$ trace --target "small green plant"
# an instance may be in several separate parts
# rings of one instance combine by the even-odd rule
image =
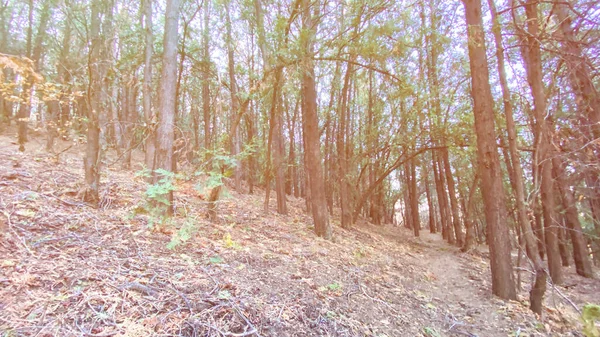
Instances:
[[[137,214],[144,213],[148,215],[148,225],[151,230],[156,226],[163,226],[170,220],[167,216],[167,209],[171,204],[167,197],[169,193],[178,190],[174,184],[176,178],[181,180],[182,176],[163,169],[158,169],[153,172],[157,178],[156,184],[148,184],[145,192],[143,204],[138,206],[134,212]],[[142,177],[147,179],[152,177],[152,171],[146,168],[136,173],[136,177]]]
[[[586,304],[583,308],[582,315],[582,319],[584,324],[583,333],[586,337],[600,337],[600,332],[595,323],[596,321],[600,321],[600,306],[595,304]]]
[[[208,178],[204,182],[198,183],[195,187],[198,192],[204,195],[208,195],[208,217],[213,221],[217,219],[217,202],[223,196],[229,195],[224,183],[224,179],[231,177],[234,173],[236,167],[239,166],[239,162],[253,153],[253,146],[246,146],[245,150],[234,156],[230,155],[225,149],[219,148],[212,150],[207,150],[198,157],[205,158],[204,162],[195,174],[196,176],[204,175]]]
[[[219,256],[214,256],[209,258],[209,262],[212,264],[220,264],[224,263],[224,259]]]
[[[318,288],[320,291],[325,292],[329,292],[336,293],[341,292],[342,289],[342,285],[341,284],[337,282],[334,282]]]
[[[230,292],[227,290],[223,290],[219,291],[217,296],[219,299],[228,300],[232,296]]]
[[[342,285],[336,282],[333,283],[329,284],[328,283],[327,288],[331,291],[336,291],[341,290],[342,286]]]
[[[363,247],[359,247],[353,251],[354,258],[359,260],[367,256],[367,252],[366,251]]]
[[[187,218],[180,229],[172,236],[171,241],[167,244],[167,248],[172,250],[173,249],[189,240],[192,236],[197,230],[196,222],[194,218]]]
[[[424,327],[423,330],[423,334],[428,337],[441,337],[441,334],[434,328],[428,327]]]

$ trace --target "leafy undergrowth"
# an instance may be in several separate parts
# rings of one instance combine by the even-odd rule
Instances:
[[[489,268],[484,254],[475,251],[464,255],[434,235],[423,232],[420,239],[412,238],[410,230],[389,226],[377,227],[363,222],[347,232],[335,225],[333,242],[315,237],[301,199],[290,198],[290,215],[281,216],[272,211],[266,214],[262,211],[264,192],[249,195],[234,192],[219,204],[219,221],[215,224],[205,219],[206,204],[190,182],[180,184],[176,196],[177,216],[172,225],[175,231],[184,226],[186,240],[172,249],[167,248],[174,234],[149,231],[147,215],[134,215],[143,201],[144,182],[133,173],[108,166],[102,178],[102,208],[94,209],[80,203],[77,197],[82,179],[81,160],[75,149],[62,155],[59,160],[42,152],[20,155],[8,137],[0,136],[0,290],[0,335],[9,336],[383,336],[577,336],[582,329],[578,316],[566,299],[581,307],[585,301],[598,302],[599,285],[597,281],[581,279],[569,272],[568,283],[574,286],[549,291],[546,311],[542,320],[528,311],[524,289],[521,302],[504,302],[490,296]],[[528,283],[529,276],[523,275],[524,283]]]

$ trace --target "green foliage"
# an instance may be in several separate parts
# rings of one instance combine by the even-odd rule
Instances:
[[[166,210],[171,204],[167,197],[169,193],[174,191],[178,188],[174,185],[175,179],[182,179],[181,175],[162,169],[158,169],[154,171],[157,178],[156,184],[147,184],[143,202],[134,212],[136,214],[144,213],[148,215],[148,225],[151,229],[156,225],[161,226],[167,223],[169,220],[166,214]],[[152,177],[152,171],[146,168],[136,173],[136,177],[148,178]]]
[[[330,292],[337,293],[341,292],[343,285],[337,282],[333,282],[333,283],[328,284],[325,286],[319,287],[319,290],[323,292]]]
[[[228,290],[220,290],[217,296],[220,299],[226,300],[232,297],[231,293]]]
[[[208,178],[202,183],[197,183],[196,188],[200,193],[205,194],[217,187],[224,187],[224,179],[232,176],[236,167],[238,167],[240,162],[254,153],[256,148],[255,144],[249,144],[244,147],[244,150],[234,156],[231,155],[222,148],[211,150],[207,150],[199,154],[201,158],[207,158],[201,166],[199,170],[195,173],[196,176],[207,175]],[[228,193],[225,189],[220,193]]]
[[[441,337],[441,334],[434,328],[428,327],[424,327],[423,330],[423,334],[428,337]]]
[[[582,333],[587,337],[600,337],[600,330],[596,326],[595,322],[600,320],[600,306],[595,304],[587,304],[583,307],[582,318],[584,325]]]
[[[182,244],[186,242],[197,232],[196,219],[192,218],[187,218],[181,228],[172,236],[171,241],[167,244],[167,248],[171,250]]]
[[[220,264],[224,263],[224,259],[219,256],[214,256],[209,258],[209,262],[212,264]]]
[[[328,283],[327,287],[330,291],[334,291],[341,290],[342,286],[342,285],[336,282],[333,283],[329,284]]]

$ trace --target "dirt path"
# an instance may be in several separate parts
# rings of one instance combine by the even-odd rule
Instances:
[[[405,259],[424,273],[420,282],[415,282],[412,291],[417,298],[421,300],[423,311],[431,317],[432,336],[474,336],[564,336],[581,335],[573,330],[572,324],[576,324],[580,316],[572,306],[573,303],[580,308],[588,302],[598,303],[600,284],[598,280],[583,278],[575,274],[573,267],[565,268],[569,287],[550,287],[545,297],[546,309],[541,320],[528,310],[528,294],[530,277],[525,272],[522,276],[522,290],[518,293],[519,301],[503,301],[491,295],[491,285],[489,265],[486,248],[482,246],[469,253],[461,253],[457,247],[447,244],[439,234],[431,234],[425,230],[421,230],[419,238],[413,238],[412,231],[397,227],[388,227],[378,228],[370,226],[369,230],[376,232],[390,240],[409,245],[412,249]]]

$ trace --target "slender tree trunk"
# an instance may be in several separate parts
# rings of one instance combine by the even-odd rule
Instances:
[[[585,44],[581,43],[577,38],[575,29],[572,24],[572,20],[569,12],[572,1],[568,1],[561,3],[556,3],[553,11],[559,23],[560,31],[564,39],[563,43],[564,53],[561,58],[566,60],[570,84],[576,96],[575,102],[578,107],[577,111],[581,114],[580,123],[588,142],[592,142],[596,139],[600,139],[600,93],[596,88],[593,81],[592,70],[589,66],[590,62],[583,48]],[[600,250],[600,183],[591,184],[593,187],[589,196],[590,202],[598,206],[592,207],[592,211],[597,238],[593,240],[597,250]],[[597,170],[591,169],[589,173],[585,173],[587,182],[600,181],[599,175]],[[600,251],[597,251],[594,255],[597,261],[600,261]],[[596,146],[595,153],[595,159],[598,160],[598,149]]]
[[[202,40],[203,56],[202,83],[202,104],[204,128],[204,147],[206,151],[212,148],[211,143],[211,113],[209,80],[210,62],[209,46],[210,40],[209,26],[210,14],[210,1],[204,2],[204,24]]]
[[[456,244],[459,246],[463,246],[463,238],[459,215],[459,209],[458,202],[456,197],[456,193],[454,181],[449,160],[449,152],[446,146],[442,151],[442,156],[448,189],[450,200],[452,216],[453,220],[454,232],[456,240]]]
[[[417,187],[416,164],[416,159],[412,159],[409,165],[411,171],[406,173],[410,175],[409,189],[410,197],[410,210],[412,223],[412,227],[414,236],[419,237],[420,235],[420,225],[419,202],[419,197]]]
[[[46,0],[43,4],[39,21],[38,29],[32,45],[32,26],[33,6],[34,2],[30,1],[29,15],[28,42],[28,55],[33,62],[34,68],[37,72],[39,68],[39,64],[42,54],[43,44],[46,34],[46,30],[50,16],[50,0]],[[19,151],[24,152],[27,139],[28,127],[31,111],[32,96],[34,80],[33,76],[29,76],[24,82],[22,89],[22,100],[17,114],[18,134]]]
[[[285,146],[283,138],[283,130],[282,109],[281,96],[278,98],[277,109],[275,116],[273,146],[275,147],[273,152],[275,157],[273,158],[275,173],[275,184],[277,199],[277,210],[279,214],[287,214],[287,205],[285,189]]]
[[[573,256],[576,268],[576,272],[580,275],[589,278],[593,277],[592,265],[590,259],[587,245],[579,219],[575,196],[569,187],[565,175],[567,174],[563,164],[560,159],[555,157],[553,160],[554,176],[562,202],[565,213],[565,218],[573,247]]]
[[[516,292],[510,250],[510,240],[508,227],[506,221],[505,197],[502,182],[502,173],[496,145],[493,105],[493,99],[489,82],[489,76],[480,0],[463,0],[467,25],[468,45],[472,85],[472,95],[474,104],[475,128],[477,139],[477,154],[479,161],[479,171],[481,178],[481,187],[485,209],[485,217],[488,229],[488,238],[492,277],[492,293],[504,299],[516,299]]]
[[[352,224],[352,209],[348,179],[347,175],[348,163],[346,138],[348,133],[347,120],[347,102],[348,102],[350,82],[353,68],[351,64],[347,64],[346,73],[344,77],[344,82],[341,94],[341,101],[338,114],[339,118],[339,124],[337,132],[337,137],[336,144],[338,159],[339,188],[341,215],[341,224],[342,228],[350,228]]]
[[[226,39],[228,63],[228,69],[231,103],[231,121],[232,129],[230,134],[231,140],[231,155],[235,157],[241,152],[241,145],[239,125],[236,121],[239,120],[238,114],[240,113],[239,100],[237,92],[237,83],[235,77],[235,61],[233,48],[234,44],[232,36],[232,32],[230,12],[230,2],[225,3],[226,21]],[[234,184],[236,191],[241,192],[242,167],[239,163],[234,169]]]
[[[524,181],[523,180],[524,175],[517,149],[517,139],[516,128],[513,116],[513,109],[506,77],[504,55],[499,21],[496,10],[494,0],[488,0],[489,5],[494,25],[493,31],[496,47],[496,54],[498,62],[498,70],[502,91],[504,108],[508,137],[509,153],[513,179],[511,180],[516,199],[517,213],[518,222],[525,242],[527,254],[532,262],[536,273],[535,283],[530,294],[530,301],[531,309],[541,315],[543,298],[546,286],[546,274],[539,254],[537,248],[536,240],[527,213],[527,205],[525,199]]]
[[[559,238],[559,243],[558,241],[560,255],[563,268],[564,267],[569,267],[570,265],[569,258],[568,239],[566,231],[566,220],[564,214],[559,214],[559,228],[558,232]],[[556,201],[559,205],[563,202],[560,200],[560,196],[558,196]]]
[[[259,43],[265,67],[265,73],[268,73],[271,69],[275,70],[273,86],[273,93],[271,103],[269,118],[269,128],[267,144],[267,161],[265,173],[266,179],[266,194],[264,204],[265,211],[268,211],[270,191],[270,181],[273,171],[275,171],[275,179],[277,198],[277,211],[281,214],[287,214],[287,210],[285,190],[284,149],[282,129],[281,94],[281,83],[283,83],[283,67],[276,67],[267,44],[264,27],[263,10],[260,1],[256,0],[254,3]],[[293,4],[293,10],[287,24],[282,43],[285,47],[287,44],[292,21],[297,10],[298,0]],[[272,166],[271,159],[271,151],[274,155]]]
[[[437,199],[438,207],[440,214],[440,222],[441,228],[442,238],[446,240],[448,239],[447,222],[448,217],[447,216],[444,202],[446,201],[442,187],[443,185],[440,179],[440,176],[437,164],[436,152],[434,149],[432,152],[432,167],[433,171],[434,183],[436,190]]]
[[[426,196],[428,205],[428,214],[429,220],[428,218],[430,233],[437,233],[437,221],[435,207],[433,200],[432,194],[430,190],[429,171],[426,170],[425,173],[425,182],[424,180]]]
[[[101,48],[103,48],[103,42],[100,36],[100,28],[102,11],[104,7],[101,0],[96,0],[92,2],[91,11],[90,36],[91,42],[90,53],[88,62],[89,76],[89,84],[87,101],[89,105],[87,112],[87,137],[86,152],[84,160],[85,182],[85,188],[83,192],[83,200],[97,207],[99,200],[100,168],[101,163],[100,144],[100,127],[98,123],[98,118],[101,108],[102,75],[100,70],[101,54]]]
[[[158,124],[156,146],[155,170],[160,169],[171,172],[173,165],[173,153],[176,104],[177,60],[178,27],[180,0],[167,0],[165,26],[163,43],[164,47],[162,59],[162,70],[159,91],[159,103]],[[165,196],[169,203],[165,210],[167,216],[173,214],[173,191],[168,191]],[[159,177],[155,174],[155,183]]]
[[[57,67],[57,71],[60,83],[64,86],[60,95],[60,108],[59,115],[55,121],[58,128],[58,136],[64,136],[67,134],[67,123],[70,119],[71,111],[69,98],[71,90],[71,68],[69,58],[71,51],[71,33],[73,28],[70,23],[65,23],[65,28],[59,60]],[[68,0],[64,3],[69,4]]]
[[[144,35],[145,39],[144,52],[143,90],[143,101],[142,101],[147,132],[145,144],[145,167],[149,169],[154,169],[156,133],[156,117],[152,110],[152,66],[153,44],[152,19],[152,0],[142,0],[143,7],[142,11],[144,19]]]
[[[309,31],[310,35],[304,42],[303,48],[305,52],[303,60],[304,69],[302,79],[302,104],[303,126],[305,137],[305,166],[308,171],[308,175],[311,194],[311,207],[316,235],[331,240],[332,232],[328,217],[324,186],[324,180],[321,161],[320,140],[317,109],[317,95],[315,82],[314,65],[312,60],[312,56],[314,52],[314,39],[316,35],[317,24],[312,17],[310,2],[309,0],[301,0],[302,8],[302,27]]]
[[[545,240],[550,276],[555,284],[563,284],[563,275],[558,242],[559,238],[558,233],[558,219],[555,209],[554,192],[552,173],[552,161],[547,159],[551,157],[550,128],[545,116],[547,105],[543,85],[541,56],[540,51],[537,2],[533,0],[528,0],[525,6],[525,10],[527,17],[527,42],[524,57],[529,82],[534,100],[535,133],[536,137],[536,157],[534,161],[536,169],[539,170],[542,209],[544,218]]]
[[[443,155],[439,159],[436,155],[437,162],[433,165],[437,165],[437,169],[439,173],[440,191],[442,194],[442,204],[444,208],[444,212],[446,219],[446,238],[449,244],[455,244],[456,240],[453,224],[453,215],[450,204],[447,191],[446,190],[446,179],[444,170],[443,165]]]
[[[462,198],[463,202],[464,216],[466,231],[465,237],[461,251],[466,252],[470,250],[475,243],[476,234],[474,226],[472,221],[474,208],[473,206],[474,202],[474,196],[477,188],[479,177],[477,173],[473,180],[472,186],[469,191],[468,199]]]
[[[131,169],[131,159],[134,143],[134,136],[133,131],[137,121],[137,110],[136,106],[137,98],[137,79],[134,72],[125,86],[126,105],[124,107],[124,120],[126,133],[125,138],[125,154],[123,164],[123,168],[128,170]]]

